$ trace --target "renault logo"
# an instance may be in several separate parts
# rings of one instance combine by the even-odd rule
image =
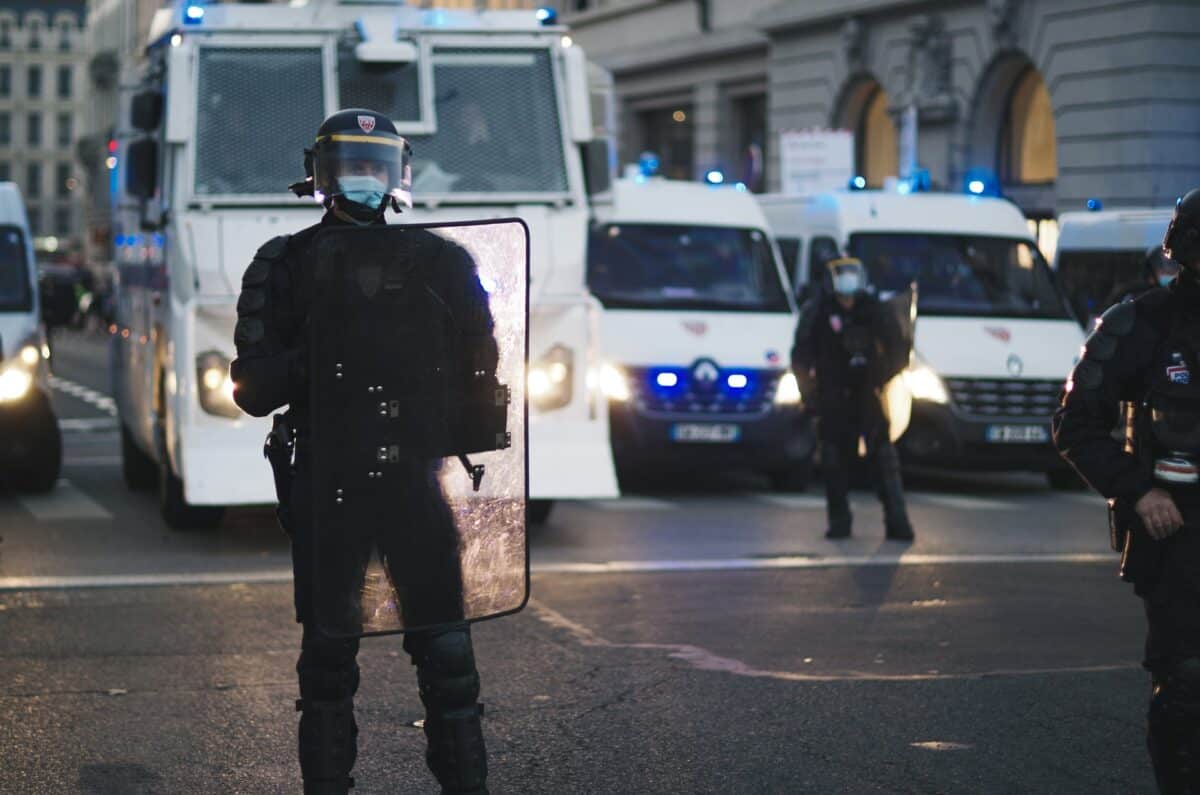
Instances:
[[[693,382],[700,388],[710,387],[716,383],[720,376],[720,372],[715,362],[707,359],[701,359],[694,364],[691,371]]]
[[[1023,371],[1023,362],[1020,357],[1015,354],[1013,354],[1008,357],[1006,365],[1009,374],[1014,377],[1019,377]]]

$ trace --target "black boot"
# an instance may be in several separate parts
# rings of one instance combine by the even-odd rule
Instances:
[[[825,539],[836,540],[845,539],[851,536],[852,521],[850,515],[848,514],[842,517],[830,517],[828,529],[825,534]]]
[[[885,431],[881,433],[882,440],[877,443],[874,453],[877,459],[878,484],[877,491],[884,511],[885,521],[885,535],[888,540],[910,541],[914,540],[914,532],[908,518],[904,496],[898,455],[893,444],[888,440]]]
[[[359,641],[327,639],[305,625],[301,654],[297,666],[301,696],[296,702],[296,709],[302,713],[299,728],[299,759],[304,782],[304,795],[345,795],[353,785],[351,775],[356,760],[358,731],[353,712],[353,698],[359,684],[359,671],[356,661]]]
[[[478,702],[479,682],[468,626],[464,624],[446,630],[412,633],[405,638],[405,646],[417,666],[420,697],[426,708],[424,731],[428,744],[426,756],[427,765],[441,786],[444,795],[486,795],[487,759],[481,723],[483,708]]]

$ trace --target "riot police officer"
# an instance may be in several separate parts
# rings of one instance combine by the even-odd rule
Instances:
[[[1083,355],[1068,379],[1061,405],[1054,418],[1054,439],[1060,452],[1096,490],[1109,499],[1114,548],[1122,552],[1121,575],[1144,601],[1148,624],[1144,665],[1151,672],[1152,692],[1148,713],[1148,746],[1159,788],[1164,793],[1200,793],[1200,357],[1200,190],[1193,190],[1179,200],[1162,246],[1166,254],[1181,265],[1180,273],[1166,288],[1156,288],[1108,309],[1087,341]],[[1125,444],[1114,439],[1112,431],[1124,419]]]
[[[314,560],[312,451],[309,442],[310,404],[310,308],[313,304],[313,270],[317,257],[315,245],[320,233],[333,227],[383,225],[385,210],[411,204],[410,148],[387,117],[368,109],[347,109],[326,118],[304,160],[308,179],[291,187],[299,194],[315,195],[327,210],[320,222],[293,235],[274,238],[261,247],[243,276],[236,333],[237,357],[231,366],[237,404],[252,416],[265,416],[286,405],[286,429],[276,428],[273,461],[280,498],[280,519],[291,536],[297,618],[304,626],[298,668],[300,694],[299,759],[306,793],[345,793],[354,783],[350,776],[358,750],[352,700],[359,685],[358,638],[327,636],[314,615],[314,571],[324,562]],[[427,764],[445,793],[486,793],[486,755],[480,720],[479,681],[468,624],[461,620],[440,623],[431,630],[407,632],[403,644],[417,670],[420,697],[426,709]],[[402,491],[410,502],[405,518],[420,532],[454,533],[433,475],[410,468]],[[435,263],[443,273],[460,271],[474,275],[474,266],[464,249],[439,241],[439,250],[466,262]],[[444,602],[461,604],[462,584],[458,572],[443,577]],[[435,237],[424,230],[415,230],[414,245]],[[294,463],[288,445],[294,437]]]
[[[850,466],[858,454],[860,439],[865,441],[869,459],[875,464],[876,490],[884,508],[886,538],[896,540],[913,540],[913,532],[905,507],[898,456],[889,436],[889,422],[884,410],[882,391],[887,382],[907,364],[909,351],[893,314],[868,288],[865,266],[857,258],[839,257],[828,261],[828,287],[806,302],[801,310],[792,351],[792,370],[805,381],[810,374],[814,378],[829,526],[825,538],[842,539],[851,535],[852,518],[848,498]]]

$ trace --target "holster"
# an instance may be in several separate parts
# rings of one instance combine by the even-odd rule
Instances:
[[[1157,581],[1161,573],[1163,545],[1152,538],[1147,531],[1132,502],[1118,498],[1108,500],[1110,532],[1110,543],[1113,550],[1121,553],[1120,574],[1121,579],[1134,584],[1139,593]],[[1125,433],[1125,452],[1134,455],[1149,476],[1153,471],[1153,455],[1149,441],[1150,437],[1145,419],[1148,413],[1143,406],[1131,402],[1124,405]]]
[[[295,438],[294,431],[286,414],[274,414],[272,427],[265,440],[263,452],[272,469],[278,504],[276,514],[281,527],[287,534],[291,535],[292,529],[290,512],[291,506],[291,486],[293,478],[293,456],[295,448]]]

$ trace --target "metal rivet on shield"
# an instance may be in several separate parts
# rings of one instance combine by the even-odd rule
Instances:
[[[343,496],[344,494],[344,490],[342,489],[337,489],[336,492],[337,496]]]
[[[336,503],[340,505],[344,503],[344,499],[340,497],[339,497],[337,498],[336,499]]]

